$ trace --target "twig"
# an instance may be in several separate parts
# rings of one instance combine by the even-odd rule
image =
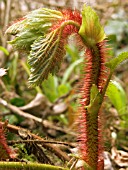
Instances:
[[[12,111],[12,112],[17,114],[23,117],[27,118],[32,119],[40,123],[42,123],[42,119],[32,115],[28,113],[22,111],[17,107],[8,103],[4,100],[1,98],[0,99],[0,104],[4,105],[4,106]]]
[[[6,3],[5,17],[4,27],[4,31],[5,31],[9,23],[10,14],[11,4],[11,0],[7,0]],[[4,38],[3,46],[6,47],[7,43],[7,35],[5,35],[5,40]]]
[[[1,112],[0,110],[0,115],[1,117],[6,116],[11,114],[10,111],[5,112]]]
[[[20,127],[9,124],[6,126],[9,130],[9,131],[19,135],[19,132],[23,131],[27,133],[27,135],[28,133],[30,137],[31,135],[33,139],[39,140],[43,142],[44,141],[46,141],[44,139],[39,136],[32,133],[30,131]],[[60,158],[65,161],[69,161],[71,159],[66,155],[68,154],[66,154],[58,148],[57,147],[52,145],[53,144],[43,143],[44,147],[45,147],[51,151],[52,151]],[[0,122],[3,126],[4,124],[4,122]]]
[[[40,118],[32,115],[19,109],[19,108],[6,102],[6,101],[1,98],[0,99],[0,104],[4,105],[5,107],[9,109],[14,113],[26,118],[31,119],[37,122],[42,124],[45,128],[49,128],[60,131],[64,133],[69,134],[75,136],[76,136],[76,134],[72,132],[71,132],[67,129],[63,129],[60,127],[58,127],[54,125],[48,121],[47,120],[43,120]]]
[[[38,144],[42,144],[47,143],[54,144],[63,145],[71,147],[77,147],[75,145],[67,142],[54,141],[42,140],[20,140],[16,141],[12,140],[14,141],[8,141],[9,146],[10,145],[17,144],[21,143],[19,144],[24,143],[29,143],[30,142]]]
[[[7,41],[8,35],[6,35],[8,34],[4,35],[4,32],[9,24],[10,13],[11,7],[11,0],[7,0],[5,1],[6,7],[4,15],[4,22],[3,31],[0,31],[2,44],[3,47],[7,48]],[[1,63],[1,67],[3,67],[8,59],[8,57],[6,57],[5,53]]]

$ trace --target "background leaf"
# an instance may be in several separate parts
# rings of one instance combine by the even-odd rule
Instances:
[[[128,52],[124,52],[122,53],[108,62],[107,64],[106,62],[106,66],[110,68],[112,70],[114,70],[120,63],[121,65],[121,61],[122,62],[127,59],[128,59]]]
[[[58,84],[58,80],[56,76],[49,75],[48,79],[46,80],[42,83],[43,91],[44,93],[51,102],[54,102],[58,96],[58,91],[57,90]]]
[[[81,63],[83,62],[84,58],[81,58],[77,60],[70,65],[65,72],[62,80],[62,84],[65,84],[73,71],[75,68],[77,66]]]
[[[126,95],[122,87],[118,82],[111,80],[107,89],[106,93],[112,103],[117,110],[120,114],[125,114],[126,110],[127,102]]]
[[[8,57],[9,53],[7,49],[1,46],[0,45],[0,50],[4,52]]]

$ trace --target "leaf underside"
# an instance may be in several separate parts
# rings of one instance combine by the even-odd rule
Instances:
[[[63,39],[62,41],[60,34],[59,36],[56,30],[55,30],[44,36],[42,36],[37,39],[32,45],[30,54],[28,58],[28,64],[29,64],[31,69],[30,70],[31,74],[30,75],[29,82],[30,86],[39,85],[40,85],[42,81],[48,78],[49,73],[54,74],[59,70],[61,64],[65,51],[63,43]]]
[[[47,79],[49,73],[54,74],[58,71],[59,68],[65,51],[64,48],[64,43],[62,43],[66,40],[62,40],[61,35],[61,31],[60,29],[56,29],[53,31],[51,31],[51,26],[63,18],[63,14],[59,11],[44,8],[40,8],[31,12],[19,21],[15,23],[7,29],[6,33],[8,33],[17,36],[9,43],[11,44],[17,49],[23,50],[29,53],[28,62],[30,66],[30,70],[31,74],[30,75],[29,82],[30,86],[39,85],[40,85],[43,80]]]

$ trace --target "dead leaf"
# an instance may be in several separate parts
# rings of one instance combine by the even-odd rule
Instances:
[[[114,146],[111,151],[112,155],[111,156],[112,160],[120,167],[128,167],[128,152],[123,151],[121,150],[117,150]]]

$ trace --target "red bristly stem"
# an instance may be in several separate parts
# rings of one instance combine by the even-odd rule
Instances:
[[[101,118],[100,109],[102,102],[101,103],[100,105],[94,107],[98,107],[97,112],[91,113],[88,112],[87,107],[90,103],[90,91],[93,84],[97,86],[98,89],[101,94],[102,101],[103,101],[104,96],[109,80],[107,81],[107,73],[108,69],[105,66],[105,61],[107,56],[106,53],[107,49],[105,40],[101,42],[96,44],[95,44],[90,47],[87,47],[86,52],[86,56],[84,66],[85,64],[84,72],[85,72],[82,79],[82,86],[80,90],[81,96],[80,105],[81,103],[80,112],[80,125],[79,127],[80,131],[79,139],[81,155],[82,155],[82,159],[94,170],[103,170],[104,165],[103,154],[103,148],[101,130]],[[54,26],[53,29],[59,29],[59,24],[60,24],[61,28],[60,31],[60,35],[62,35],[63,39],[68,37],[67,36],[74,32],[76,32],[76,29],[79,30],[80,26],[79,23],[69,19],[64,21]],[[74,27],[76,27],[76,28],[75,30]]]
[[[10,148],[9,147],[6,140],[5,134],[4,125],[3,126],[0,122],[0,159],[4,159],[2,160],[9,158],[15,158],[16,156],[15,152],[13,152],[15,151]]]
[[[103,41],[91,47],[86,49],[86,56],[85,60],[86,60],[85,64],[84,73],[81,83],[82,83],[82,86],[80,90],[81,95],[80,104],[81,104],[80,109],[80,122],[79,126],[80,132],[79,140],[81,153],[82,155],[82,159],[94,170],[103,170],[104,165],[103,156],[103,151],[101,133],[101,125],[100,118],[101,120],[100,107],[102,105],[97,105],[94,107],[98,107],[98,111],[93,113],[89,113],[86,106],[90,105],[90,91],[93,84],[95,84],[99,90],[99,91],[102,95],[102,91],[106,86],[107,75],[106,73],[107,69],[105,66],[106,50],[107,50],[106,46],[105,41]]]

